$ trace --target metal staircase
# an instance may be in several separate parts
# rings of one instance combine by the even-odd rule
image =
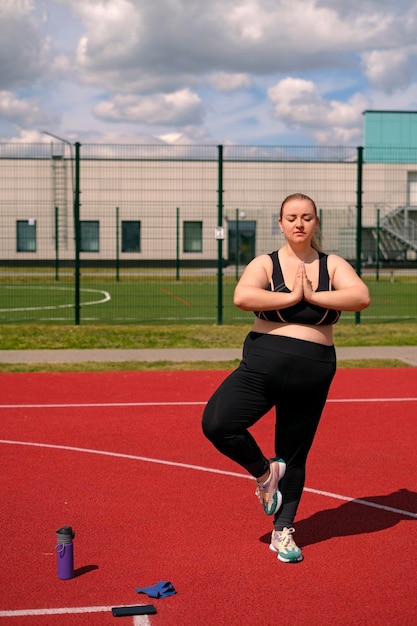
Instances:
[[[373,239],[373,248],[379,241],[379,253],[382,261],[400,261],[415,260],[417,255],[417,206],[399,206],[389,212],[382,218],[378,229],[374,227],[366,229],[369,238]]]

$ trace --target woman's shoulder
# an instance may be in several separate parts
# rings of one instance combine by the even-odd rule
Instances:
[[[338,255],[332,253],[330,254],[326,254],[327,260],[328,265],[334,266],[335,267],[339,265],[351,265],[344,258]]]
[[[273,265],[272,258],[269,254],[260,254],[253,258],[246,266],[244,272],[247,276],[250,273],[262,270],[270,274]]]
[[[327,266],[328,272],[331,278],[334,279],[335,275],[342,276],[351,276],[356,275],[355,268],[347,260],[340,256],[335,254],[329,254],[327,258]]]
[[[253,258],[246,266],[239,280],[238,285],[249,284],[265,287],[270,281],[273,269],[273,265],[271,257],[267,254],[262,254]]]
[[[274,256],[277,256],[277,251],[273,251],[275,252],[261,254],[255,257],[250,263],[254,263],[262,265],[270,265]]]

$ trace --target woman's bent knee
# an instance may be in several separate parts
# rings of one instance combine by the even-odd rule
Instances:
[[[220,434],[220,430],[218,422],[214,419],[211,413],[212,412],[208,410],[208,406],[203,414],[202,423],[202,429],[203,433],[208,440],[212,441],[217,440]]]

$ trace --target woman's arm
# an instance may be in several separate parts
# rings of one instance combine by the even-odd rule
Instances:
[[[328,260],[328,269],[333,289],[332,291],[325,291],[315,292],[313,291],[304,267],[303,272],[303,281],[304,299],[312,304],[318,305],[327,308],[345,311],[360,311],[366,308],[370,305],[370,296],[368,288],[357,274],[349,263],[342,258],[336,255],[329,255]]]
[[[276,310],[294,305],[302,299],[303,293],[302,273],[299,270],[294,284],[293,291],[289,293],[277,292],[272,292],[267,290],[270,283],[272,271],[272,261],[268,255],[260,255],[251,261],[245,269],[234,291],[234,303],[238,308],[248,311],[257,311]]]

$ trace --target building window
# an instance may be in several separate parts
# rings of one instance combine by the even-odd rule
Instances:
[[[184,221],[183,226],[183,252],[202,252],[202,221]]]
[[[408,171],[407,176],[408,174],[408,205],[413,206],[417,206],[417,172],[413,171]]]
[[[122,252],[127,253],[137,253],[141,252],[141,221],[122,221]]]
[[[31,219],[32,220],[18,220],[16,223],[16,238],[17,252],[36,252],[36,221]]]
[[[99,252],[99,221],[80,221],[80,252]]]

